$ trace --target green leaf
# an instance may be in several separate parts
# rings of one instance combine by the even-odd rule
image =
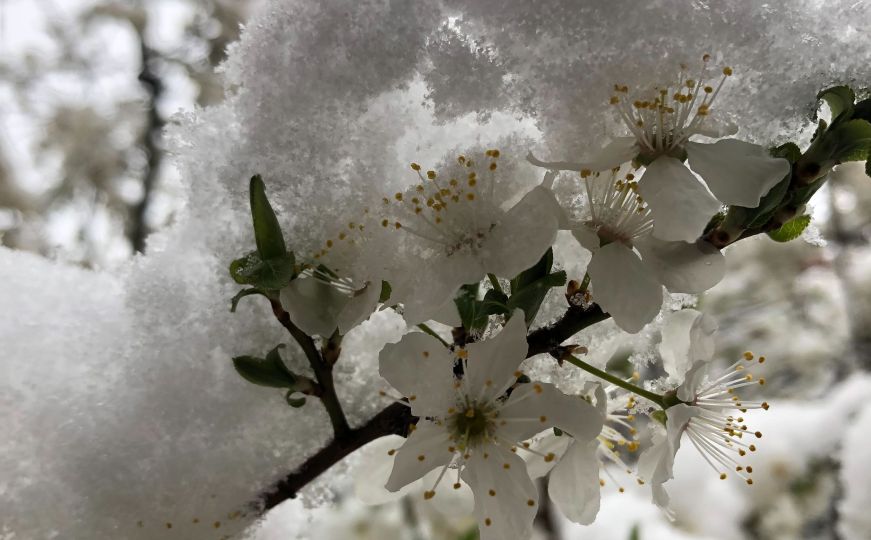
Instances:
[[[298,397],[293,397],[296,391],[290,390],[286,393],[285,398],[287,404],[294,408],[299,408],[306,404],[306,399],[304,396]]]
[[[267,296],[262,290],[255,288],[247,288],[239,291],[231,300],[231,313],[235,312],[239,302],[241,299],[247,296],[259,294],[260,295]]]
[[[379,300],[380,303],[386,303],[389,299],[392,293],[392,288],[390,284],[386,281],[382,281],[382,285]]]
[[[832,125],[838,121],[850,118],[854,109],[855,94],[852,89],[846,86],[835,86],[822,91],[817,95],[817,99],[826,101],[832,113]]]
[[[746,215],[743,218],[743,228],[747,229],[761,226],[768,222],[783,201],[788,191],[791,181],[791,172],[782,181],[777,184],[765,195],[761,199],[758,207],[754,209],[747,209]]]
[[[792,164],[798,161],[802,154],[800,148],[795,143],[789,142],[770,150],[773,157],[785,158]]]
[[[565,271],[560,271],[554,273],[548,274],[531,283],[528,284],[516,292],[509,298],[508,307],[511,313],[518,308],[523,310],[525,315],[525,320],[527,325],[531,323],[540,308],[543,301],[548,292],[551,288],[564,286],[568,280]]]
[[[264,183],[260,175],[256,175],[251,178],[250,185],[250,201],[257,251],[263,261],[282,257],[286,254],[286,246],[279,223],[266,195]]]
[[[482,311],[489,315],[505,314],[509,314],[510,310],[508,306],[509,300],[508,296],[503,292],[493,289],[489,289],[485,295],[480,307]]]
[[[514,294],[519,290],[533,283],[549,274],[552,268],[553,262],[553,251],[551,247],[534,266],[522,272],[511,280],[510,285],[511,293]]]
[[[854,119],[863,119],[867,121],[871,122],[871,99],[866,99],[857,103],[856,103],[852,117]]]
[[[235,260],[230,264],[229,271],[232,278],[239,284],[253,285],[261,289],[270,290],[280,289],[286,286],[294,276],[295,268],[295,259],[292,252],[273,259],[262,260],[257,252],[251,252],[245,256]]]
[[[811,216],[806,214],[804,215],[798,216],[788,221],[779,228],[767,233],[769,237],[778,242],[788,242],[798,238],[807,227],[811,220]]]
[[[871,123],[861,119],[857,119],[844,122],[827,132],[826,136],[831,137],[834,142],[833,159],[839,163],[851,161],[864,161],[868,159],[871,148]]]
[[[278,350],[285,346],[282,344],[277,346],[268,353],[265,359],[251,356],[241,356],[233,358],[234,367],[242,377],[253,384],[260,386],[279,388],[293,388],[296,384],[296,376],[287,369],[280,356]]]
[[[488,318],[488,314],[482,309],[483,302],[478,300],[478,295],[480,284],[476,283],[462,286],[454,300],[459,312],[463,327],[470,332],[483,329],[486,325]]]

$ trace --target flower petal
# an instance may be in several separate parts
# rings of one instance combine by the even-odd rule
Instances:
[[[579,396],[570,396],[561,392],[552,384],[534,382],[517,386],[499,412],[499,425],[496,435],[512,443],[523,441],[544,430],[554,426],[568,433],[577,440],[586,441],[598,437],[603,425],[603,416],[595,407]]]
[[[337,320],[337,324],[340,334],[344,335],[353,328],[369,318],[377,306],[380,297],[381,289],[381,282],[377,283],[369,283],[363,289],[356,291],[354,296],[348,300],[343,309],[338,313]]]
[[[288,313],[292,322],[310,336],[318,335],[326,337],[331,336],[338,326],[337,320],[340,312],[344,309],[350,298],[348,295],[340,292],[334,287],[318,279],[311,277],[301,277],[294,280],[286,287],[280,290],[280,299],[282,306]]]
[[[415,332],[407,334],[396,344],[387,344],[381,352],[379,360],[379,371],[382,377],[404,396],[409,398],[412,411],[416,416],[442,416],[455,402],[455,395],[453,368],[454,360],[445,347],[436,339],[423,333]]]
[[[721,281],[725,273],[725,258],[719,250],[705,240],[699,240],[693,243],[664,241],[653,237],[647,237],[635,246],[641,254],[644,264],[653,271],[661,283],[671,292],[697,294],[708,290]]]
[[[632,250],[617,241],[603,247],[595,252],[587,269],[593,285],[593,298],[606,312],[610,313],[617,325],[624,330],[631,333],[638,332],[659,313],[663,297],[661,284],[653,278],[649,270]]]
[[[691,362],[691,366],[684,376],[684,380],[678,387],[676,391],[677,396],[681,401],[690,402],[696,399],[700,388],[707,374],[709,366],[709,360],[696,360]]]
[[[594,227],[590,226],[587,222],[583,222],[574,225],[571,229],[571,231],[576,240],[586,249],[591,252],[594,252],[600,248],[600,240]]]
[[[599,462],[596,455],[598,440],[594,439],[586,442],[577,441],[572,444],[551,473],[549,481],[549,496],[560,511],[571,521],[585,525],[591,524],[595,519],[600,507],[600,493]]]
[[[359,451],[359,461],[352,473],[354,484],[355,495],[366,505],[378,505],[397,500],[411,491],[413,484],[408,484],[397,492],[388,492],[384,486],[394,465],[394,458],[390,457],[389,451],[394,451],[403,445],[405,439],[397,435],[389,435],[372,441]]]
[[[527,539],[532,535],[533,523],[538,507],[538,493],[526,470],[525,464],[520,457],[501,446],[490,444],[474,452],[468,461],[462,473],[463,478],[470,486],[475,496],[475,513],[479,523],[480,540],[503,540],[507,538]]]
[[[511,318],[499,334],[492,338],[473,343],[467,346],[468,357],[466,362],[463,385],[469,395],[480,402],[486,402],[502,395],[515,380],[515,372],[526,357],[528,346],[526,339],[527,329],[522,311],[516,309]]]
[[[531,153],[527,156],[527,160],[534,165],[552,170],[560,170],[579,171],[588,170],[594,172],[608,170],[633,160],[639,152],[635,137],[619,137],[612,140],[590,158],[581,162],[569,162],[565,161],[555,162],[545,162],[537,159]]]
[[[478,255],[481,264],[487,271],[506,278],[512,278],[537,263],[555,241],[559,223],[559,216],[562,211],[551,191],[538,185],[525,195],[517,204],[512,207],[488,235]]]
[[[565,454],[569,445],[575,440],[568,436],[558,436],[552,433],[544,435],[531,443],[530,449],[538,453],[522,452],[520,454],[527,463],[527,471],[531,478],[535,479],[540,478],[548,474],[553,468],[557,464],[557,459]],[[542,454],[546,455],[552,452],[557,458],[556,460],[547,461],[537,454]]]
[[[720,208],[720,202],[714,198],[696,177],[678,160],[667,156],[657,157],[645,170],[639,182],[639,191],[643,198],[649,205],[654,222],[654,235],[663,240],[694,242],[700,236],[710,219]]]
[[[701,313],[692,309],[685,309],[672,313],[667,316],[661,329],[661,341],[658,347],[663,366],[671,381],[682,381],[684,376],[692,364],[693,360],[689,355],[691,338],[691,329],[697,318],[701,317]]]
[[[711,192],[723,203],[751,208],[757,207],[762,196],[767,193],[790,172],[790,163],[785,159],[771,157],[764,147],[735,139],[724,139],[711,144],[690,142],[686,144],[689,166],[704,179]]]
[[[397,491],[406,485],[422,477],[427,473],[437,467],[444,466],[452,460],[454,453],[447,450],[451,445],[449,433],[444,427],[427,420],[421,420],[410,434],[405,443],[396,452],[392,471],[385,486],[390,492]]]

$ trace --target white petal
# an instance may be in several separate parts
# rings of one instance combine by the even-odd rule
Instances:
[[[401,302],[404,308],[403,315],[408,325],[413,326],[431,319],[438,314],[447,302],[452,302],[457,291],[462,285],[478,281],[484,277],[486,272],[480,266],[479,260],[463,249],[449,256],[440,256],[430,259],[422,260],[413,275],[409,275],[404,283],[398,283],[391,296],[393,301]]]
[[[466,391],[480,402],[486,402],[503,394],[515,380],[514,374],[527,355],[528,345],[526,340],[527,329],[522,311],[516,310],[499,334],[494,337],[468,345],[466,349],[468,353],[463,384]]]
[[[614,139],[590,158],[579,162],[545,162],[537,159],[530,153],[526,159],[534,165],[552,170],[562,170],[579,171],[588,170],[594,172],[608,170],[633,160],[639,152],[635,137],[619,137]]]
[[[661,341],[659,345],[659,351],[663,366],[670,379],[681,381],[692,364],[692,360],[689,356],[691,336],[691,329],[697,318],[701,317],[701,313],[692,309],[684,309],[668,315],[665,320],[661,330]]]
[[[517,386],[499,412],[497,436],[513,443],[523,441],[548,428],[556,427],[572,435],[576,440],[585,441],[598,437],[603,425],[603,417],[597,409],[579,396],[570,396],[561,392],[552,384],[534,382]]]
[[[713,194],[723,203],[752,208],[757,206],[762,196],[766,194],[790,172],[790,164],[785,158],[772,158],[764,147],[734,139],[724,139],[711,144],[690,142],[686,144],[689,166],[704,179]]]
[[[559,458],[564,454],[574,439],[568,436],[557,436],[553,433],[544,435],[531,443],[530,448],[538,454],[520,451],[519,455],[527,462],[527,471],[531,478],[536,479],[547,475],[557,463]],[[552,453],[558,458],[554,460],[547,461],[539,454],[547,455],[547,454]]]
[[[302,277],[292,281],[289,285],[281,290],[280,299],[282,306],[288,313],[292,322],[310,336],[318,335],[326,337],[331,336],[338,326],[337,322],[339,314],[349,301],[350,297],[320,280],[310,277]]]
[[[721,281],[725,273],[725,258],[721,252],[708,242],[701,240],[692,243],[664,241],[653,237],[649,237],[636,244],[645,264],[653,271],[661,283],[671,292],[697,294],[708,290]]]
[[[358,463],[352,473],[354,484],[355,495],[364,503],[370,505],[378,505],[397,500],[413,489],[413,483],[407,485],[397,492],[390,492],[384,486],[389,477],[394,464],[394,458],[389,455],[389,451],[398,449],[405,443],[405,439],[397,435],[389,435],[375,440],[358,451],[359,457]]]
[[[431,319],[446,326],[457,327],[461,325],[462,323],[458,309],[453,298],[452,298],[433,311]]]
[[[552,193],[545,188],[538,186],[525,195],[516,205],[512,207],[487,236],[479,253],[479,258],[486,271],[507,278],[512,278],[535,264],[553,244],[556,238],[561,210]]]
[[[673,467],[676,454],[680,447],[680,440],[686,426],[692,418],[698,415],[698,408],[679,404],[669,408],[666,412],[667,416],[667,425],[666,432],[664,437],[657,435],[652,446],[645,451],[639,458],[638,467],[639,476],[644,479],[651,486],[653,502],[662,508],[666,508],[669,502],[669,496],[661,485],[673,478]]]
[[[576,523],[587,525],[594,521],[599,510],[600,504],[599,462],[596,455],[598,440],[594,439],[586,442],[575,441],[553,470],[550,476],[549,485],[549,496],[560,511],[570,520]]]
[[[404,396],[409,398],[412,411],[416,416],[442,416],[455,402],[455,396],[453,368],[454,360],[447,350],[438,340],[426,334],[417,332],[404,335],[399,343],[386,345],[380,354],[379,369],[380,375]]]
[[[526,472],[526,467],[522,459],[514,453],[497,445],[486,445],[473,453],[462,473],[463,478],[470,486],[475,496],[475,513],[479,523],[480,540],[528,539],[532,533],[534,519],[538,506],[538,491]]]
[[[649,270],[634,252],[619,242],[614,242],[603,247],[594,253],[587,270],[593,285],[593,298],[601,307],[613,317],[616,324],[625,331],[632,333],[638,332],[659,313],[663,297],[661,284],[654,278]]]
[[[664,156],[658,158],[646,168],[639,182],[639,191],[643,198],[649,205],[654,222],[654,235],[663,240],[694,242],[700,236],[708,222],[720,208],[720,202],[714,198],[688,168],[675,158]]]
[[[695,400],[707,374],[709,364],[709,360],[697,360],[692,361],[690,369],[686,373],[683,381],[678,387],[676,391],[678,399],[687,402]]]
[[[591,226],[585,222],[584,223],[574,224],[571,229],[571,231],[576,240],[586,249],[591,252],[594,252],[598,250],[600,246],[600,240],[596,231],[592,226]]]
[[[353,297],[349,299],[344,307],[339,313],[337,319],[337,324],[340,334],[344,335],[353,328],[364,321],[367,320],[377,307],[381,291],[381,282],[376,283],[370,283],[361,290],[357,291]]]
[[[422,477],[434,468],[443,466],[450,462],[455,455],[447,449],[452,445],[448,432],[445,428],[427,420],[421,420],[400,449],[396,452],[392,471],[385,487],[390,491],[397,491],[406,485]]]

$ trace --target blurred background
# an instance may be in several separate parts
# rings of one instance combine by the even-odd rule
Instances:
[[[77,0],[0,0],[0,244],[88,268],[114,268],[145,250],[148,233],[167,227],[183,203],[178,175],[162,141],[162,131],[177,114],[222,102],[225,90],[216,71],[258,0],[150,0],[120,2]],[[871,496],[854,482],[868,469],[859,463],[871,417],[865,406],[870,388],[861,374],[871,369],[871,183],[859,165],[841,167],[813,202],[813,224],[800,241],[782,245],[758,238],[729,248],[727,280],[701,298],[701,309],[716,316],[720,324],[718,355],[727,360],[748,349],[773,358],[765,367],[765,400],[784,403],[760,421],[773,448],[761,458],[760,486],[723,485],[688,448],[682,453],[672,490],[679,519],[672,524],[648,502],[646,492],[633,487],[625,493],[605,492],[599,520],[590,528],[574,527],[543,511],[538,532],[543,539],[618,539],[701,538],[726,539],[871,538],[863,509]],[[333,505],[310,511],[293,502],[274,511],[254,534],[261,540],[287,538],[300,514],[305,513],[322,538],[474,539],[474,521],[460,509],[469,508],[467,499],[426,507],[413,495],[372,509],[347,496]],[[631,348],[616,352],[614,365],[634,354]]]

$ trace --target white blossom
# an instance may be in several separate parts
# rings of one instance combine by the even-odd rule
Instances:
[[[380,369],[381,375],[407,398],[413,414],[420,418],[404,445],[396,452],[394,466],[386,487],[393,492],[437,468],[442,469],[433,487],[423,495],[428,499],[434,497],[438,486],[450,468],[457,470],[456,489],[461,478],[470,485],[475,496],[475,511],[482,539],[529,538],[537,508],[538,494],[518,451],[534,452],[525,441],[545,429],[556,426],[582,443],[594,440],[602,429],[602,415],[584,400],[563,394],[550,384],[532,383],[515,385],[521,373],[517,370],[527,353],[526,330],[522,312],[516,311],[497,337],[469,345],[455,354],[464,372],[460,379],[454,375],[455,357],[437,340],[423,333],[407,334],[397,345],[388,345],[382,352]],[[548,454],[538,456],[550,462],[556,456]]]
[[[755,208],[763,196],[790,172],[790,163],[784,159],[771,157],[764,147],[735,139],[723,139],[713,143],[703,143],[689,140],[696,135],[716,138],[734,134],[737,129],[712,117],[712,104],[732,71],[728,66],[722,69],[723,76],[715,88],[707,83],[709,55],[705,55],[698,78],[692,78],[683,65],[676,84],[654,87],[653,91],[630,101],[628,86],[616,84],[610,101],[616,108],[621,119],[632,135],[613,139],[596,156],[584,162],[539,162],[540,166],[556,169],[580,171],[583,177],[613,168],[632,161],[646,166],[638,185],[638,191],[650,208],[654,236],[662,240],[691,242],[697,239],[710,219],[724,204]]]
[[[631,333],[638,332],[659,313],[663,301],[662,286],[675,293],[700,293],[716,285],[723,277],[725,270],[725,260],[721,252],[707,242],[662,241],[654,236],[654,221],[650,209],[638,193],[639,185],[627,167],[595,174],[583,178],[587,199],[586,214],[582,220],[571,225],[574,236],[593,255],[587,269],[592,282],[594,299],[614,318],[617,325]]]
[[[510,279],[535,264],[552,245],[557,233],[559,207],[551,191],[541,186],[534,187],[507,211],[502,204],[509,194],[501,192],[496,179],[499,150],[488,150],[479,160],[460,155],[456,164],[443,175],[431,169],[422,174],[420,165],[412,164],[412,169],[417,173],[419,182],[406,192],[384,199],[386,217],[381,222],[382,227],[408,233],[415,244],[415,254],[408,257],[414,264],[413,272],[409,270],[389,281],[394,288],[393,299],[403,303],[406,320],[411,324],[423,322],[444,309],[444,305],[451,302],[457,290],[464,284],[477,283],[489,273]]]

